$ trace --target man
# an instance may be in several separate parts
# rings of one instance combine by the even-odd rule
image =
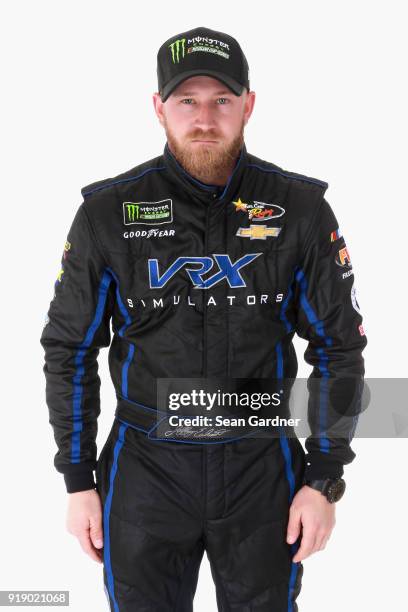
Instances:
[[[99,181],[82,189],[83,201],[69,230],[55,291],[41,339],[44,349],[48,407],[58,449],[54,466],[64,474],[69,500],[67,527],[93,559],[103,562],[104,583],[112,611],[191,611],[203,551],[207,552],[216,586],[218,610],[296,612],[303,570],[302,560],[325,546],[335,524],[335,504],[344,492],[343,467],[356,456],[350,447],[356,424],[364,369],[362,354],[366,342],[354,286],[350,256],[333,212],[324,197],[328,183],[280,168],[247,152],[243,133],[254,107],[255,93],[250,90],[247,61],[238,42],[229,35],[202,27],[169,38],[158,51],[158,92],[153,95],[154,109],[168,137],[163,154],[111,179]],[[308,341],[305,359],[314,368],[310,377],[308,416],[312,434],[306,439],[307,456],[296,435],[240,429],[168,426],[167,403],[158,405],[163,381],[198,380],[246,380],[284,383],[296,377],[297,363],[292,341],[295,332]],[[112,429],[96,462],[97,419],[100,412],[97,361],[99,348],[110,345],[110,320],[114,331],[108,359],[118,402]],[[334,433],[339,414],[352,414],[339,434]],[[340,381],[332,393],[329,382]]]

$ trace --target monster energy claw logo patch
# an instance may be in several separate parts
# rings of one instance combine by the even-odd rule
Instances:
[[[184,58],[185,52],[185,46],[186,40],[187,39],[183,38],[182,39],[178,39],[169,45],[170,50],[171,48],[172,59],[173,63],[179,63],[180,59],[181,59]],[[181,58],[180,58],[180,54],[181,54]]]
[[[157,225],[166,223],[170,223],[173,221],[172,212],[172,199],[167,199],[155,202],[123,202],[124,225],[140,224]]]
[[[211,53],[228,60],[230,57],[229,52],[229,45],[222,41],[207,37],[196,36],[195,38],[190,39],[180,38],[168,45],[170,50],[173,64],[179,63],[184,58],[188,55],[193,53],[200,52]]]

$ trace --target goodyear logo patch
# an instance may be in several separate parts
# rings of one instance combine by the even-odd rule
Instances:
[[[123,210],[124,224],[127,225],[141,224],[148,225],[158,225],[166,223],[170,223],[173,221],[172,208],[172,199],[165,199],[157,202],[123,202]]]

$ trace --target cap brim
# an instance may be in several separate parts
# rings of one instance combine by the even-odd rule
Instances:
[[[176,87],[185,80],[193,76],[203,75],[215,78],[225,84],[235,95],[240,96],[242,93],[245,87],[227,75],[224,74],[217,71],[202,69],[198,69],[194,70],[188,71],[176,76],[167,83],[162,89],[161,94],[162,101],[165,102]]]

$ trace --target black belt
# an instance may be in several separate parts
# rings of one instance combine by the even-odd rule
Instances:
[[[201,444],[216,443],[224,443],[248,437],[279,437],[283,435],[287,437],[295,437],[293,426],[272,423],[258,425],[268,419],[282,417],[282,415],[268,416],[254,413],[254,411],[244,410],[234,414],[230,411],[218,412],[216,416],[191,414],[177,415],[171,412],[164,412],[129,399],[118,396],[115,417],[119,420],[144,433],[151,439],[175,442],[185,442]],[[286,414],[284,418],[291,416]]]

